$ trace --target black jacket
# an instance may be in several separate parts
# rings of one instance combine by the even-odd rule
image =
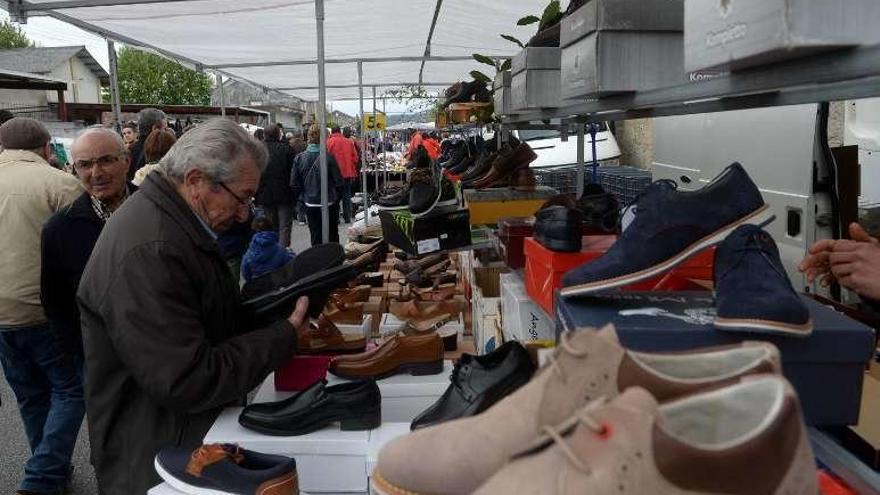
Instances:
[[[104,221],[98,217],[92,206],[90,195],[86,192],[73,202],[65,207],[50,218],[45,225],[42,232],[41,291],[41,302],[53,333],[62,345],[63,352],[82,357],[83,350],[79,310],[76,301],[76,293],[84,270],[98,238],[104,226]],[[129,184],[129,190],[133,192],[137,190],[136,186]]]
[[[294,193],[295,199],[300,200],[309,205],[321,205],[320,163],[319,165],[320,151],[307,151],[297,155],[290,178],[290,186]],[[342,195],[343,180],[335,159],[327,152],[328,180],[328,206],[336,203]]]
[[[134,177],[136,172],[146,164],[144,152],[144,147],[146,136],[142,138],[140,136],[137,141],[130,146],[129,150],[131,161],[127,179],[130,183]]]
[[[289,187],[289,179],[295,156],[295,152],[287,143],[266,140],[265,145],[269,155],[269,162],[261,177],[261,182],[255,197],[257,204],[266,206],[271,205],[294,205],[293,194]]]
[[[266,328],[247,332],[240,326],[240,291],[217,244],[170,182],[160,174],[150,174],[137,192],[106,223],[81,280],[78,296],[82,321],[86,368],[86,401],[92,457],[102,495],[140,495],[160,482],[152,463],[157,451],[168,446],[198,447],[223,408],[239,400],[294,354],[297,339],[293,327],[285,320]]]

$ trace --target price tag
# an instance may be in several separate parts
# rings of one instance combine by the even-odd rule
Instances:
[[[440,243],[438,238],[433,238],[420,241],[418,241],[417,245],[417,249],[419,254],[424,254],[440,250]]]

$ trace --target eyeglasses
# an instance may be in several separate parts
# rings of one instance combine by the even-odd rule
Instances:
[[[74,166],[79,170],[89,170],[97,165],[103,168],[116,164],[126,153],[118,153],[116,154],[110,154],[89,160],[78,160],[74,162]]]
[[[243,199],[235,193],[223,182],[216,183],[221,186],[225,190],[238,202],[240,206],[248,208],[249,211],[253,212],[255,207],[254,204],[255,198],[251,197]]]

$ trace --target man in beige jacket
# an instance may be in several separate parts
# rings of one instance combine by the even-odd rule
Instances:
[[[7,381],[15,394],[32,452],[24,470],[25,474],[18,494],[54,494],[62,492],[70,474],[70,460],[84,413],[81,368],[66,359],[50,330],[40,302],[41,231],[45,221],[64,206],[77,198],[82,192],[79,182],[75,177],[50,166],[47,161],[50,156],[50,135],[44,126],[35,119],[15,118],[0,126],[0,226],[0,250],[3,254],[0,273],[0,359]]]

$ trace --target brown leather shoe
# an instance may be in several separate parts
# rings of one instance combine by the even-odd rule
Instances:
[[[519,192],[534,192],[537,186],[537,181],[534,172],[528,167],[521,167],[514,172],[509,181],[509,187]]]
[[[439,374],[443,369],[443,345],[440,336],[435,333],[422,336],[407,336],[396,334],[387,338],[376,348],[360,354],[348,356],[337,356],[331,362],[329,371],[339,377],[351,379],[381,379],[398,374],[408,373],[415,376]]]
[[[355,325],[359,325],[363,323],[364,313],[364,302],[347,303],[344,307],[339,307],[329,302],[323,314],[335,324]]]
[[[394,266],[396,270],[406,275],[407,274],[419,268],[425,270],[439,263],[441,263],[449,259],[447,254],[435,254],[419,259],[404,261],[397,261]]]
[[[537,159],[537,156],[528,144],[523,142],[517,147],[509,158],[506,156],[501,156],[493,163],[492,168],[486,176],[473,184],[476,189],[483,189],[499,185],[502,182],[509,179],[517,169],[528,166],[532,162]]]
[[[422,301],[443,301],[453,298],[457,293],[457,288],[456,284],[453,283],[436,286],[438,287],[420,288],[413,288],[412,290],[416,298]]]
[[[366,302],[369,298],[371,291],[371,286],[367,285],[363,285],[352,288],[339,290],[330,295],[331,302],[338,306],[344,306],[351,303],[360,302]]]
[[[394,301],[389,304],[389,312],[394,315],[397,319],[404,321],[417,321],[434,318],[434,317],[445,314],[456,314],[461,312],[460,307],[456,304],[447,301],[431,302],[418,302],[414,300],[403,302]]]
[[[384,240],[380,240],[372,243],[365,244],[354,242],[350,242],[345,245],[346,259],[355,259],[366,253],[371,252],[380,248],[384,242]]]
[[[355,353],[362,352],[366,346],[366,338],[361,335],[343,335],[329,318],[322,314],[318,319],[310,324],[307,330],[298,334],[298,353],[306,355],[313,354],[340,353]]]

